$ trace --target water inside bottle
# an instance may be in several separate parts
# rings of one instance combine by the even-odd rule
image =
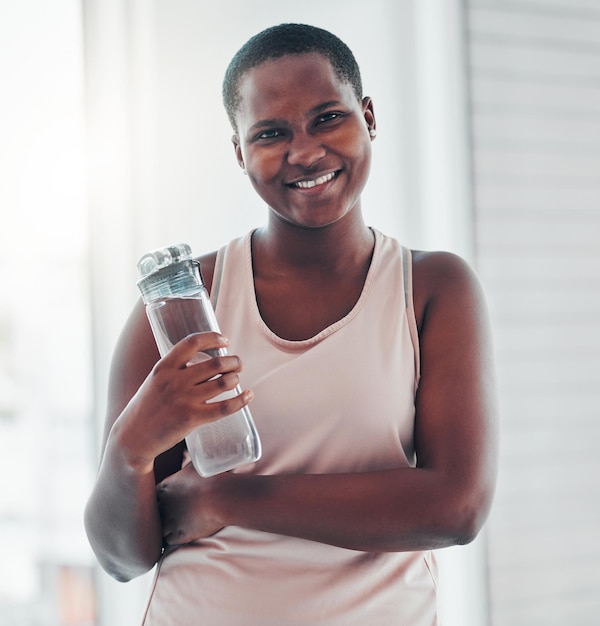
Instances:
[[[217,327],[216,320],[210,319],[215,316],[208,300],[200,297],[170,297],[148,306],[151,313],[151,321],[160,353],[164,356],[179,341],[190,334],[197,332],[209,332]],[[216,355],[218,351],[206,351],[211,355]]]
[[[225,417],[197,428],[186,437],[186,441],[192,462],[197,472],[202,476],[206,477],[244,465],[257,459],[258,453],[246,415],[246,411],[242,409],[236,413]]]
[[[260,442],[249,410],[245,407],[236,413],[198,427],[186,437],[186,443],[194,466],[200,475],[206,477],[256,461],[261,455]],[[209,300],[201,295],[195,297],[185,297],[165,298],[148,306],[149,316],[161,356],[167,354],[176,343],[191,333],[217,330],[218,326]],[[198,353],[187,365],[191,366],[213,356],[228,354],[223,348]],[[239,394],[242,390],[238,387],[233,390],[225,392],[211,401],[222,400]]]

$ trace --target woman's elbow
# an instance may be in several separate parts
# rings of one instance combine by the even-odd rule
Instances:
[[[483,527],[488,517],[492,502],[494,489],[492,486],[473,492],[468,493],[456,498],[454,505],[449,507],[451,514],[451,520],[449,520],[449,526],[453,539],[452,543],[456,545],[465,545],[470,543],[476,539]]]
[[[133,567],[129,564],[125,566],[114,561],[99,558],[98,561],[105,572],[111,577],[118,582],[125,583],[130,581],[150,571],[154,565],[154,562],[150,566],[144,565]]]
[[[118,582],[128,582],[147,573],[153,568],[160,557],[162,550],[145,550],[139,549],[137,554],[134,554],[131,548],[130,541],[124,538],[119,539],[115,534],[100,524],[91,513],[89,506],[84,513],[84,524],[89,543],[101,568],[110,576]]]

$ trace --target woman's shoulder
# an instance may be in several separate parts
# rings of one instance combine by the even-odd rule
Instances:
[[[433,281],[441,281],[444,283],[449,279],[470,276],[474,273],[469,263],[462,257],[457,254],[446,251],[432,251],[416,250],[412,249],[411,252],[413,268],[413,275],[420,280]]]
[[[442,303],[447,300],[458,299],[469,300],[481,291],[481,289],[477,275],[469,263],[462,257],[452,252],[440,251],[411,250],[412,259],[413,289],[413,300],[418,323],[423,318],[426,310],[434,303]]]

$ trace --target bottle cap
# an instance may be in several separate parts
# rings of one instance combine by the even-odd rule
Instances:
[[[165,247],[151,251],[142,256],[137,265],[141,277],[137,283],[145,303],[158,299],[173,297],[186,297],[198,292],[203,286],[199,263],[193,260],[191,248],[188,244],[183,243]]]
[[[191,260],[192,256],[191,248],[187,243],[182,243],[151,251],[143,255],[137,264],[138,269],[142,279],[159,270],[180,262],[187,260]]]

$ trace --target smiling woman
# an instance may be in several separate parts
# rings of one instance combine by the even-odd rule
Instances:
[[[438,622],[436,549],[472,542],[485,522],[494,492],[496,457],[496,402],[489,323],[480,284],[466,262],[451,253],[413,251],[364,222],[361,199],[370,171],[375,114],[371,98],[363,96],[338,68],[356,65],[350,50],[331,33],[312,26],[288,23],[261,31],[241,48],[233,60],[253,58],[229,85],[239,95],[232,109],[234,154],[266,208],[266,224],[199,258],[221,328],[228,337],[229,355],[191,363],[191,355],[227,345],[211,332],[186,338],[160,358],[142,306],[135,306],[122,333],[112,361],[102,463],[84,515],[89,539],[102,567],[118,581],[128,581],[158,566],[143,621],[148,626],[204,621],[226,625],[324,623],[430,626]],[[190,430],[240,408],[250,401],[265,453],[257,463],[215,477],[199,478],[189,461],[182,441]],[[244,391],[233,403],[216,399],[215,375],[228,390],[239,384]],[[345,49],[338,65],[330,58]]]
[[[233,140],[239,164],[247,173],[254,188],[267,204],[273,215],[284,221],[308,227],[323,226],[334,223],[356,208],[360,209],[360,195],[366,184],[371,162],[371,137],[368,131],[376,126],[372,101],[357,94],[351,84],[340,79],[331,63],[322,64],[322,55],[316,53],[288,56],[268,61],[247,71],[238,87],[240,102],[235,115],[237,131]]]

